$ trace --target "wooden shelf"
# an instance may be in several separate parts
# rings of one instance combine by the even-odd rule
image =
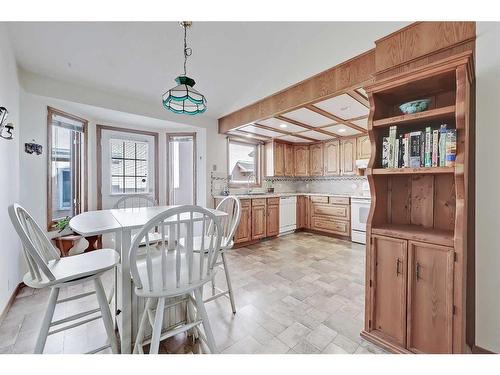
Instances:
[[[437,174],[454,173],[455,169],[454,167],[423,167],[419,168],[376,168],[372,169],[372,175],[400,175],[421,174]]]
[[[443,230],[431,228],[428,228],[416,225],[385,224],[374,227],[372,227],[372,234],[375,234],[417,241],[452,247],[454,246],[454,233],[450,230]]]
[[[431,121],[432,120],[447,119],[455,116],[455,105],[450,106],[438,108],[416,113],[411,114],[407,114],[376,120],[373,121],[373,127],[386,127],[399,124],[410,124],[422,121],[423,120]]]

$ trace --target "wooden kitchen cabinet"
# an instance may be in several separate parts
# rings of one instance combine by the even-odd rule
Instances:
[[[408,311],[407,348],[413,352],[420,353],[452,353],[453,307],[453,284],[454,248],[413,241],[408,241],[409,252],[408,283]]]
[[[252,231],[251,208],[251,199],[240,199],[241,205],[241,213],[240,222],[234,236],[234,243],[242,243],[250,241],[252,238]]]
[[[356,138],[349,138],[347,139],[342,139],[340,142],[340,173],[343,175],[354,175],[356,172],[356,167],[355,163],[356,159]]]
[[[357,147],[356,145],[357,151],[357,159],[370,159],[371,155],[371,144],[368,136],[366,134],[365,136],[361,136],[357,138]]]
[[[294,171],[294,175],[298,177],[305,177],[309,176],[309,145],[294,145],[294,166],[295,170]]]
[[[371,272],[369,283],[371,300],[369,318],[369,325],[371,333],[383,340],[404,347],[406,343],[407,327],[406,323],[407,281],[407,241],[405,240],[382,236],[372,235],[369,259]]]
[[[297,199],[296,221],[297,225],[297,229],[308,229],[309,227],[309,222],[310,218],[309,211],[309,197],[307,196],[298,196]]]
[[[338,140],[332,140],[324,143],[324,175],[330,176],[333,175],[340,175],[340,145]]]
[[[280,198],[267,198],[267,208],[266,229],[266,233],[267,237],[279,235],[279,204]]]
[[[280,142],[273,141],[266,143],[265,148],[266,170],[265,169],[266,176],[285,176],[285,144]]]
[[[252,199],[251,216],[251,239],[254,240],[265,238],[267,229],[266,224],[267,213],[266,206],[266,198],[260,198],[258,199]]]
[[[294,170],[295,168],[294,163],[295,158],[294,155],[294,150],[293,145],[289,144],[285,144],[284,147],[284,175],[287,176],[294,176]]]
[[[324,167],[323,162],[323,143],[316,143],[309,146],[310,153],[309,158],[310,162],[309,173],[312,176],[322,176]]]

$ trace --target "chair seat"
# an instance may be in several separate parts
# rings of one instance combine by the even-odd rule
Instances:
[[[51,285],[59,284],[98,274],[111,269],[119,263],[120,258],[118,253],[112,249],[101,249],[90,252],[62,258],[56,261],[51,261],[48,265],[56,280],[50,280],[46,277],[42,275],[42,280],[33,280],[29,272],[23,277],[24,284],[34,288],[42,288]]]
[[[137,263],[138,270],[143,286],[141,289],[136,288],[136,295],[144,297],[173,297],[186,294],[211,280],[206,273],[206,262],[204,262],[204,269],[200,279],[199,270],[201,257],[207,256],[199,253],[193,253],[193,272],[191,282],[189,282],[189,277],[186,264],[187,260],[186,253],[182,250],[180,257],[181,261],[179,287],[177,285],[175,272],[170,272],[166,274],[165,285],[163,284],[161,268],[161,251],[164,251],[166,255],[166,269],[171,270],[175,270],[176,258],[176,251],[169,251],[162,249],[161,250],[155,249],[151,257],[152,259],[153,276],[151,291],[148,277],[147,268],[146,255],[139,256]]]
[[[233,241],[228,242],[226,237],[222,237],[221,242],[221,250],[224,250],[228,248],[231,248],[233,244]],[[197,236],[193,237],[193,245],[194,249],[201,249],[202,236]],[[204,243],[204,251],[208,251],[208,250],[210,243],[210,238],[209,236],[205,236]],[[179,242],[182,247],[185,247],[185,238],[180,238]],[[226,246],[222,246],[222,245],[227,243],[228,243],[229,244]]]

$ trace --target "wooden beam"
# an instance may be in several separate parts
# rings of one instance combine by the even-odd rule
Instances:
[[[275,118],[279,119],[279,120],[293,124],[302,127],[306,129],[311,130],[330,136],[335,137],[339,137],[337,134],[327,131],[323,129],[314,127],[295,120],[290,119],[283,116],[276,116]]]
[[[362,133],[367,133],[367,129],[365,129],[357,125],[351,123],[333,114],[313,105],[307,105],[306,108],[317,113],[321,115],[329,118],[339,123],[351,128],[359,131]]]
[[[314,102],[327,99],[362,86],[366,83],[372,81],[375,70],[375,58],[374,49],[358,56],[281,91],[225,116],[218,119],[218,133],[225,133],[235,128],[276,116]]]
[[[297,133],[289,132],[284,130],[278,129],[273,128],[268,126],[257,123],[252,124],[256,127],[280,133],[284,135],[289,135],[304,139],[310,141],[316,141],[318,140],[309,137],[300,135]]]
[[[265,136],[257,133],[253,133],[245,130],[239,129],[235,129],[230,132],[244,133],[244,134],[240,136],[248,136],[257,139],[265,141],[269,141],[273,138],[271,137]]]
[[[368,108],[370,108],[370,106],[367,98],[360,94],[356,91],[355,90],[351,90],[346,93],[361,104]]]

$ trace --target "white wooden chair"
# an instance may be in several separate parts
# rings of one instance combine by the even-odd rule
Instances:
[[[233,238],[240,221],[241,213],[241,204],[238,198],[234,196],[227,196],[217,205],[216,210],[227,212],[227,216],[221,218],[222,233],[221,250],[221,258],[215,265],[224,269],[227,287],[227,291],[216,287],[215,282],[215,276],[212,282],[212,296],[204,300],[204,302],[212,301],[223,296],[229,297],[233,314],[236,313],[234,298],[228,265],[225,252],[233,247],[234,243]],[[199,236],[194,238],[195,247],[199,249],[203,237]],[[184,245],[184,239],[181,238],[181,245]],[[211,229],[209,227],[207,234]],[[205,244],[207,243],[205,238]]]
[[[43,288],[47,287],[51,289],[48,304],[37,339],[34,353],[42,354],[48,336],[102,318],[109,341],[109,344],[89,352],[96,353],[106,348],[111,347],[113,353],[118,353],[118,346],[113,326],[112,317],[100,276],[105,272],[114,268],[119,263],[119,255],[112,249],[103,249],[68,257],[60,258],[59,254],[45,234],[29,213],[17,203],[8,207],[10,219],[23,244],[23,253],[29,270],[23,278],[24,283],[33,288]],[[56,305],[93,295],[94,293],[97,297],[99,308],[79,313],[56,321],[52,321]],[[83,283],[93,279],[95,291],[88,292],[58,300],[60,288]],[[91,317],[82,320],[86,316]]]
[[[147,195],[141,194],[129,194],[131,195],[126,195],[122,197],[115,203],[113,207],[114,209],[127,208],[152,207],[157,206],[158,204],[155,199]]]
[[[212,353],[217,353],[215,342],[203,301],[202,292],[204,285],[213,279],[214,269],[219,254],[222,235],[221,225],[215,215],[206,209],[196,206],[179,206],[167,210],[149,221],[141,230],[133,241],[130,251],[130,268],[135,287],[135,292],[138,297],[146,299],[145,308],[141,318],[134,348],[134,353],[143,353],[143,346],[150,342],[150,353],[158,353],[160,341],[186,331],[195,330],[197,335],[205,342]],[[172,329],[162,332],[163,319],[165,310],[185,301],[188,305],[188,312],[186,320]],[[195,232],[205,233],[208,226],[212,228],[210,235],[206,237],[208,244],[202,241],[199,248],[195,247]],[[149,240],[150,229],[159,226],[159,232],[163,234],[163,240],[153,245]],[[176,238],[168,238],[174,245],[173,250],[168,250],[166,240],[167,227],[169,233]],[[145,340],[145,334],[148,323],[152,328],[152,338]],[[142,255],[138,252],[141,241],[146,241],[146,252]],[[185,246],[180,246],[180,236],[185,238]],[[199,324],[203,324],[204,334],[199,329]]]

